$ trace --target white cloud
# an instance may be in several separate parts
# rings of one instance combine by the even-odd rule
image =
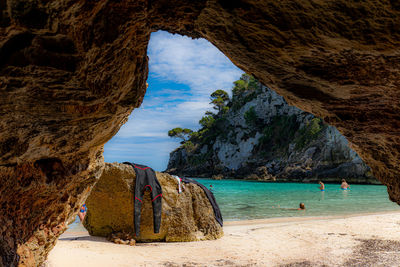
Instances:
[[[172,81],[189,85],[195,95],[203,95],[207,96],[216,89],[227,89],[231,87],[233,81],[239,78],[242,72],[231,63],[227,57],[210,43],[204,39],[198,39],[194,40],[190,38],[178,35],[173,35],[166,32],[158,32],[153,34],[149,46],[150,74],[165,80]]]
[[[132,113],[127,123],[123,126],[116,136],[124,138],[133,137],[137,138],[142,137],[166,137],[168,130],[177,127],[181,127],[194,129],[198,129],[198,121],[204,114],[206,110],[211,110],[211,107],[208,102],[209,100],[204,101],[193,99],[193,101],[188,101],[172,105],[166,105],[160,108],[139,108]]]

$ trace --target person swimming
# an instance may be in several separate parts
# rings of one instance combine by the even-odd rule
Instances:
[[[322,191],[325,191],[325,186],[323,182],[321,181],[319,181],[320,187],[318,188]]]
[[[277,208],[285,210],[305,210],[306,208],[304,203],[302,201],[299,205],[299,208],[295,209],[297,208],[281,208],[280,205],[275,206],[277,207],[273,206],[271,207],[273,208]]]
[[[345,179],[342,179],[341,188],[341,190],[347,190],[351,187],[350,186],[346,181]]]

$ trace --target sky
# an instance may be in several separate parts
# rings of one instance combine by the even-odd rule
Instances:
[[[170,152],[180,146],[179,140],[167,136],[168,130],[179,127],[195,130],[199,129],[198,122],[207,110],[212,110],[209,95],[217,89],[223,89],[230,93],[234,81],[239,79],[243,71],[234,66],[226,56],[205,39],[194,39],[161,31],[152,34],[148,48],[149,64],[149,76],[147,81],[149,85],[141,107],[134,110],[130,116],[128,122],[123,125],[120,130],[104,147],[105,162],[119,162],[128,161],[146,165],[158,171],[166,170]]]

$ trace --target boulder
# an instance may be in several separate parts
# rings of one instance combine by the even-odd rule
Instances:
[[[185,190],[179,195],[177,188],[178,184],[176,179],[169,174],[156,172],[157,177],[161,185],[163,193],[162,208],[162,219],[160,233],[153,233],[153,216],[150,192],[146,191],[143,198],[143,203],[141,213],[140,235],[134,239],[139,242],[165,241],[167,242],[194,241],[216,239],[222,237],[223,233],[223,229],[215,219],[213,209],[204,192],[199,186],[192,184],[185,184]],[[106,163],[104,171],[98,182],[92,191],[86,202],[88,210],[84,223],[85,228],[89,231],[90,235],[108,237],[121,233],[129,233],[133,232],[133,195],[136,175],[132,167],[128,165],[116,163]]]
[[[213,175],[211,178],[211,179],[216,180],[222,180],[223,179],[223,175],[221,174],[217,174],[219,175]]]
[[[255,173],[251,173],[245,176],[244,177],[245,180],[249,180],[266,181],[276,181],[276,177],[268,173],[267,168],[264,166],[260,166],[262,167],[258,167],[255,171]]]
[[[276,177],[269,173],[267,167],[263,166],[261,166],[256,169],[257,176],[258,175],[260,178],[260,180],[269,181],[276,181]]]

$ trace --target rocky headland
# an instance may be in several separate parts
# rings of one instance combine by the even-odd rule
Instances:
[[[206,116],[212,123],[195,132],[189,140],[171,153],[167,172],[185,176],[194,177],[233,178],[268,181],[281,181],[314,182],[320,180],[327,182],[339,182],[341,178],[345,178],[352,183],[380,183],[373,176],[370,169],[355,152],[349,147],[349,143],[344,136],[340,134],[336,128],[328,125],[318,118],[287,103],[282,96],[267,87],[262,85],[249,75],[243,75],[241,80],[235,82],[232,99],[228,102],[224,111]]]

